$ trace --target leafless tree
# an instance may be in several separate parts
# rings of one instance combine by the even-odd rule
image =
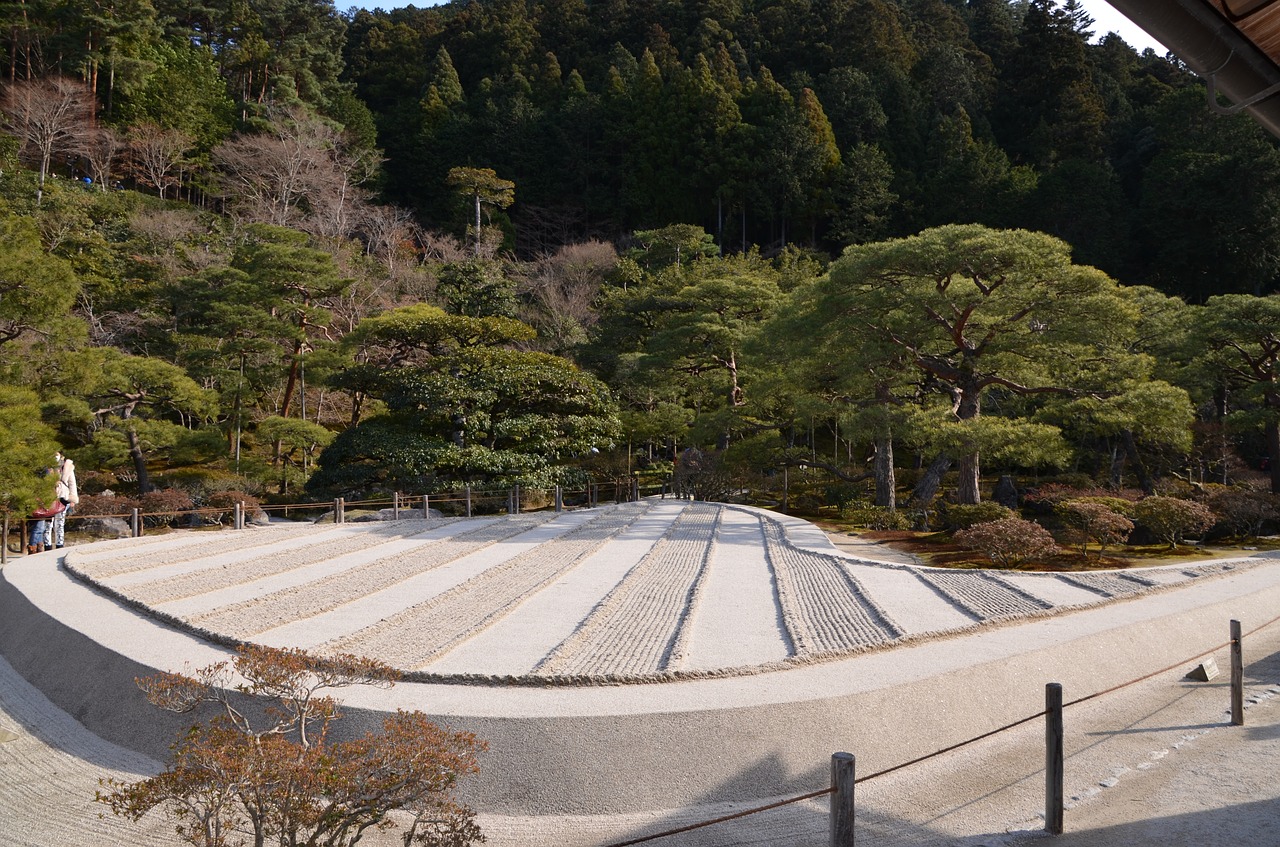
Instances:
[[[471,251],[466,247],[455,237],[446,233],[423,230],[418,235],[421,261],[425,263],[430,262],[444,263],[464,261],[471,256]]]
[[[324,157],[306,191],[307,214],[301,224],[303,229],[319,237],[335,240],[350,238],[357,230],[368,206],[368,192],[360,187],[372,179],[382,161],[370,152],[347,148],[340,137],[337,144],[327,145],[320,152]]]
[[[91,122],[91,97],[80,82],[66,77],[56,76],[15,82],[6,87],[0,101],[0,109],[5,127],[22,141],[24,152],[38,164],[37,204],[41,202],[52,159],[55,154],[73,149]]]
[[[527,304],[523,318],[539,329],[539,336],[552,352],[562,353],[585,339],[587,330],[599,320],[595,304],[607,274],[617,265],[617,253],[611,244],[598,241],[563,246],[555,253],[528,265],[528,272],[517,282],[523,301]]]
[[[358,229],[364,234],[367,254],[381,260],[393,277],[396,272],[397,264],[415,235],[416,227],[412,212],[401,207],[378,205],[367,205],[362,211]]]
[[[167,129],[152,123],[144,123],[134,127],[130,134],[130,146],[135,174],[140,181],[156,189],[163,199],[166,195],[168,187],[178,185],[180,181],[180,170],[193,143],[191,136],[179,130]]]
[[[111,183],[114,167],[125,146],[125,141],[116,131],[109,127],[98,127],[86,133],[80,140],[79,150],[89,168],[90,173],[100,190],[105,191]]]
[[[358,187],[372,177],[380,162],[369,154],[349,149],[336,126],[296,108],[277,111],[270,132],[234,138],[214,149],[214,157],[222,172],[222,190],[229,207],[254,220],[280,225],[299,225],[320,236],[346,238],[354,229],[356,211],[364,198]]]

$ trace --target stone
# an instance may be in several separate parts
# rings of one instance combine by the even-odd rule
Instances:
[[[1012,475],[1005,474],[1000,477],[994,490],[992,499],[1000,505],[1014,510],[1018,509],[1019,495]]]
[[[1187,674],[1185,678],[1193,680],[1206,682],[1211,680],[1218,676],[1220,672],[1213,657],[1210,657]]]
[[[87,517],[77,521],[74,527],[75,531],[99,539],[127,538],[132,536],[132,530],[129,523],[121,518],[107,517]]]

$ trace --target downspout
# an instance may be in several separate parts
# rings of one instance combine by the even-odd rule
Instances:
[[[1109,0],[1111,5],[1172,51],[1194,72],[1206,80],[1212,110],[1220,114],[1229,114],[1245,109],[1266,129],[1274,135],[1280,136],[1280,87],[1280,68],[1230,23],[1207,0]],[[1219,93],[1233,102],[1225,105],[1217,100]]]

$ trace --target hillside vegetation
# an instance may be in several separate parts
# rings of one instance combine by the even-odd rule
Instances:
[[[228,489],[279,499],[479,486],[577,484],[649,471],[707,499],[744,496],[794,507],[836,506],[872,525],[938,521],[937,502],[981,508],[1001,474],[1022,489],[1052,480],[1085,497],[1123,490],[1218,499],[1219,531],[1247,536],[1275,517],[1280,481],[1279,309],[1280,152],[1249,119],[1210,116],[1201,84],[1173,59],[1134,51],[1114,36],[1089,44],[1091,22],[1073,0],[730,2],[714,4],[493,1],[340,15],[328,0],[178,3],[27,0],[5,6],[0,195],[0,385],[8,414],[0,418],[7,509],[20,514],[46,495],[32,467],[56,442],[78,461],[86,490],[138,495],[173,488],[201,503]],[[1080,510],[1046,508],[1064,528]]]

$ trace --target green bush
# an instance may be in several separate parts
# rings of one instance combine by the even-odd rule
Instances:
[[[952,530],[964,530],[981,523],[997,521],[1015,516],[1014,512],[1006,507],[994,502],[984,502],[977,504],[945,504],[940,511],[940,516],[945,527]]]
[[[873,505],[864,501],[860,501],[851,505],[846,509],[842,510],[841,515],[856,526],[874,530],[905,530],[910,529],[910,519],[903,512]]]
[[[1168,543],[1171,548],[1176,547],[1186,533],[1202,532],[1212,527],[1217,520],[1217,516],[1205,505],[1192,501],[1160,496],[1152,496],[1139,501],[1133,508],[1133,518],[1159,539]]]

